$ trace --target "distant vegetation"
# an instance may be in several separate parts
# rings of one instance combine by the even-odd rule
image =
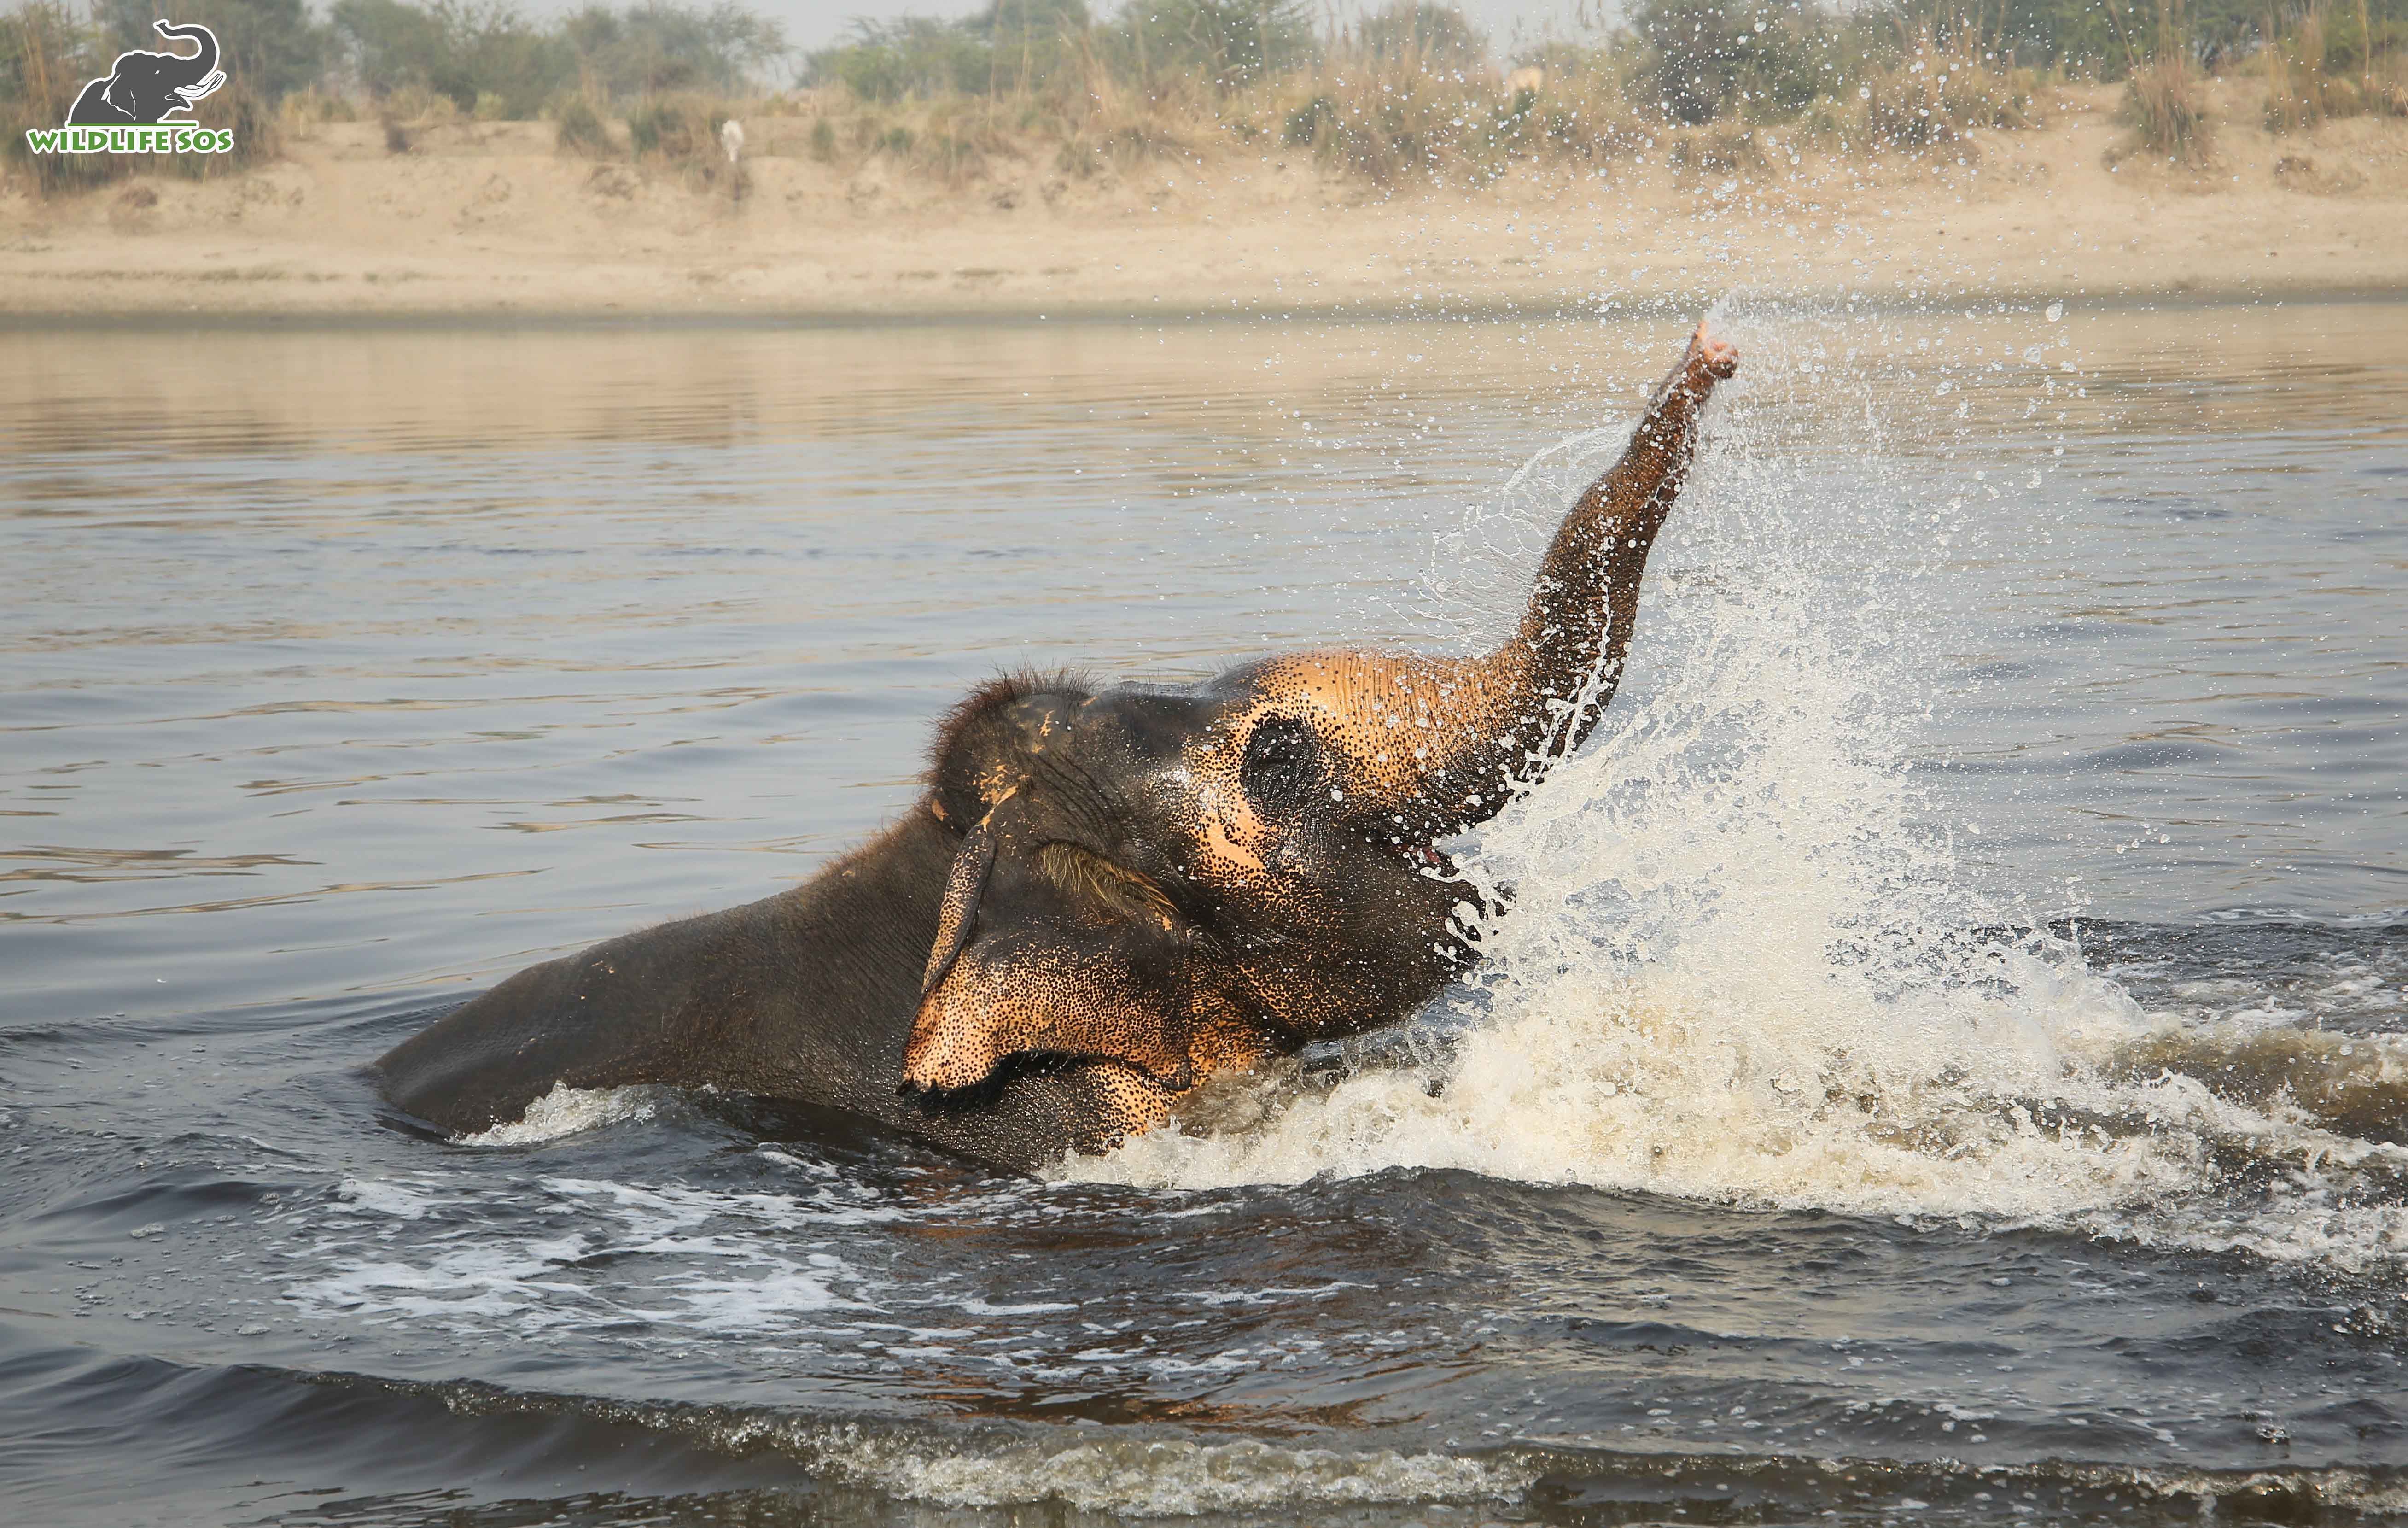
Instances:
[[[618,10],[595,4],[552,22],[537,23],[500,0],[437,0],[423,7],[394,0],[333,0],[330,44],[347,82],[376,102],[418,93],[447,98],[461,113],[517,121],[534,117],[566,94],[580,94],[598,106],[631,107],[670,93],[731,93],[779,82],[788,48],[780,25],[731,2],[707,9],[650,3]]]
[[[278,131],[334,118],[377,117],[396,151],[410,145],[408,125],[450,118],[554,121],[564,152],[708,159],[724,115],[811,117],[788,142],[822,161],[882,155],[953,179],[976,177],[992,156],[1047,152],[1068,174],[1219,142],[1279,146],[1377,181],[1437,175],[1477,182],[1514,160],[1607,158],[1659,139],[1703,168],[1761,161],[1769,139],[1850,151],[1929,148],[2039,121],[2052,85],[2071,79],[2125,82],[2132,151],[2200,163],[2213,153],[2202,83],[2211,73],[2263,80],[2265,125],[2285,133],[2363,111],[2407,116],[2408,0],[1628,0],[1626,24],[1578,40],[1537,43],[1506,57],[1452,5],[1398,0],[1342,18],[1306,0],[1131,0],[1106,15],[1077,0],[996,0],[968,19],[859,22],[837,44],[796,55],[778,23],[731,0],[708,6],[656,0],[538,21],[504,0],[335,0],[322,21],[300,0],[172,0],[175,19],[208,23],[219,36],[230,81],[198,114],[271,154]],[[162,0],[21,0],[0,18],[0,122],[12,160],[46,190],[109,176],[131,161],[28,162],[21,129],[58,123],[77,91],[123,48],[156,45],[149,25]],[[203,176],[239,166],[195,161],[183,171]]]
[[[1026,134],[1058,137],[1066,171],[1180,149],[1210,136],[1275,141],[1377,181],[1436,174],[1477,180],[1518,158],[1604,159],[1660,142],[1703,169],[1761,164],[1776,140],[1853,151],[1959,145],[1969,132],[2034,125],[2053,85],[2072,79],[2124,83],[2131,151],[2200,164],[2214,152],[2203,84],[2211,71],[2263,79],[2268,127],[2284,132],[2358,111],[2407,116],[2408,0],[1627,0],[1625,24],[1578,41],[1544,41],[1501,58],[1458,8],[1426,0],[1394,0],[1318,31],[1308,0],[1135,0],[1102,17],[1078,0],[997,0],[968,20],[857,23],[850,36],[802,59],[801,85],[840,92],[858,108],[849,127],[822,134],[822,154],[882,152],[934,167],[973,165]]]

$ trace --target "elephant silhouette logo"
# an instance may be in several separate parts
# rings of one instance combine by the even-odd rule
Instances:
[[[172,112],[188,110],[224,83],[227,76],[217,67],[220,54],[218,40],[208,27],[159,20],[154,26],[163,38],[194,42],[198,50],[194,55],[130,49],[117,57],[108,77],[91,80],[79,95],[65,118],[67,126],[124,126],[159,124]]]

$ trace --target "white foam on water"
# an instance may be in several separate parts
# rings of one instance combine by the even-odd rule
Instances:
[[[1625,694],[1583,753],[1479,834],[1465,861],[1474,878],[1512,890],[1512,911],[1487,926],[1474,985],[1486,1006],[1448,1063],[1367,1071],[1269,1110],[1260,1123],[1198,1136],[1162,1130],[1057,1169],[1062,1175],[1174,1189],[1218,1188],[1403,1168],[1455,1168],[1507,1179],[1653,1191],[1732,1204],[2084,1229],[2172,1245],[2358,1266],[2408,1253],[2408,1218],[2396,1204],[2343,1204],[2344,1185],[2320,1179],[2271,1209],[2223,1194],[2218,1156],[2306,1166],[2379,1149],[2337,1139],[2281,1098],[2245,1106],[2173,1070],[2139,1077],[2116,1061],[2183,1019],[2149,1014],[2059,940],[1982,931],[2035,923],[2034,911],[1988,900],[1959,870],[1952,835],[1962,815],[1909,775],[1921,688],[1908,601],[1947,598],[1943,562],[1900,567],[1899,532],[1962,546],[2019,512],[2012,492],[1981,499],[1981,524],[1892,480],[1877,415],[1842,396],[1790,393],[1798,352],[1831,342],[1811,324],[1745,328],[1741,394],[1723,409],[1653,575],[1637,643],[1670,655],[1645,693]],[[1621,445],[1619,432],[1532,474],[1523,514],[1548,523]],[[1798,422],[1809,412],[1852,436],[1854,497],[1806,472]]]
[[[1227,1513],[1518,1501],[1544,1475],[1555,1471],[1604,1480],[1629,1475],[1662,1481],[1688,1470],[1713,1479],[1783,1474],[1799,1462],[1796,1455],[1556,1454],[1542,1442],[1476,1456],[1398,1449],[1299,1448],[1250,1439],[1211,1442],[1100,1430],[1048,1429],[1046,1434],[972,1440],[939,1435],[921,1426],[601,1400],[578,1403],[577,1410],[604,1420],[695,1436],[710,1448],[737,1456],[775,1449],[826,1483],[946,1507],[1066,1507],[1125,1518],[1223,1517]],[[2214,1471],[2068,1462],[1975,1466],[1942,1459],[1923,1466],[1932,1486],[1973,1477],[2001,1494],[2028,1483],[2133,1493],[2136,1503],[2186,1498],[2205,1519],[2223,1502],[2294,1498],[2379,1516],[2408,1508],[2408,1489],[2364,1467]],[[449,1394],[447,1404],[464,1415],[551,1411],[552,1401],[479,1388]],[[1835,1478],[1850,1468],[1845,1459],[1816,1460],[1820,1474]],[[1991,1414],[1942,1405],[1947,1415],[1978,1421]],[[1914,1511],[1924,1504],[1903,1492],[1894,1505]]]
[[[562,1291],[557,1270],[585,1254],[585,1238],[572,1235],[552,1240],[459,1247],[437,1253],[422,1265],[394,1261],[351,1262],[331,1274],[287,1290],[287,1299],[310,1315],[357,1314],[396,1319],[476,1319],[486,1322],[504,1319],[520,1330],[572,1322],[591,1316],[590,1308],[571,1314],[545,1297]]]
[[[1443,1454],[1296,1449],[1252,1442],[1208,1444],[1182,1441],[1111,1439],[1065,1448],[989,1454],[902,1452],[855,1463],[856,1481],[899,1496],[953,1506],[1001,1506],[1057,1500],[1082,1509],[1140,1517],[1174,1517],[1314,1505],[1461,1502],[1515,1498],[1527,1487],[1536,1471]]]
[[[327,1271],[287,1287],[285,1299],[308,1315],[428,1323],[462,1333],[558,1327],[580,1327],[634,1319],[703,1334],[792,1334],[886,1308],[875,1290],[882,1282],[833,1254],[795,1245],[819,1228],[890,1218],[894,1211],[863,1204],[832,1176],[803,1184],[796,1193],[741,1192],[546,1175],[516,1189],[513,1209],[541,1214],[545,1227],[529,1234],[485,1229],[487,1204],[474,1182],[346,1180],[336,1209],[437,1224],[447,1229],[398,1242],[381,1225],[363,1236],[344,1236],[339,1227],[311,1226],[311,1254]]]
[[[1539,1478],[1543,1466],[1520,1452],[1473,1456],[1390,1449],[1299,1448],[1250,1438],[1208,1442],[1120,1430],[1052,1428],[1020,1436],[947,1437],[917,1425],[810,1418],[781,1412],[665,1406],[637,1401],[590,1400],[576,1405],[587,1416],[694,1436],[715,1450],[740,1457],[769,1449],[796,1461],[824,1483],[951,1507],[1006,1507],[1055,1505],[1132,1518],[1219,1517],[1229,1512],[1360,1506],[1512,1501]],[[467,1415],[551,1411],[551,1401],[479,1388],[452,1393],[447,1404]]]
[[[427,1181],[408,1182],[380,1179],[371,1180],[346,1177],[337,1188],[340,1207],[351,1211],[379,1214],[403,1219],[422,1219],[436,1204],[436,1193]]]
[[[455,1145],[492,1147],[532,1146],[609,1124],[652,1118],[658,1107],[658,1090],[642,1086],[585,1090],[556,1083],[548,1092],[530,1103],[520,1118],[453,1137]]]
[[[952,1447],[911,1434],[758,1416],[712,1428],[714,1446],[735,1450],[767,1444],[803,1459],[824,1478],[900,1498],[953,1506],[1000,1507],[1059,1502],[1079,1509],[1141,1518],[1195,1516],[1313,1506],[1460,1503],[1517,1498],[1539,1475],[1535,1466],[1514,1460],[1383,1449],[1353,1451],[1290,1448],[1252,1440],[1207,1443],[1181,1439],[1090,1434],[1070,1444],[1037,1440],[975,1449]]]

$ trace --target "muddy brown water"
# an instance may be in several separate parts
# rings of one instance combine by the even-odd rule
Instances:
[[[357,1068],[433,1014],[525,963],[641,924],[790,886],[907,803],[928,721],[964,687],[1008,665],[1181,679],[1260,652],[1333,640],[1458,645],[1500,629],[1547,530],[1678,339],[1677,322],[782,327],[15,330],[0,338],[0,1517],[33,1524],[1884,1522],[2377,1521],[2408,1498],[2408,306],[1827,308],[1731,305],[1747,364],[1658,555],[1624,695],[1580,760],[1458,853],[1516,893],[1491,965],[1404,1031],[1307,1057],[1173,1133],[1027,1183],[889,1142],[799,1136],[745,1101],[632,1092],[574,1098],[492,1141],[429,1141],[384,1117]]]

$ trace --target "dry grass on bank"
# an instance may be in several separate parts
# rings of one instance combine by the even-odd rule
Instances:
[[[2133,131],[2132,141],[2121,147],[2121,154],[2140,153],[2195,167],[2206,166],[2214,156],[2214,131],[2209,111],[2204,78],[2186,54],[2171,53],[2136,69],[2128,79],[2120,117]]]
[[[1232,155],[1307,162],[1326,175],[1377,189],[1478,189],[1519,168],[1582,170],[1627,160],[1721,176],[1779,171],[1804,151],[1843,159],[1905,154],[1959,165],[1980,162],[1982,135],[2021,133],[2048,123],[2068,83],[2061,74],[2023,67],[1975,27],[1926,25],[1853,61],[1818,94],[1775,99],[1744,94],[1704,124],[1674,123],[1653,98],[1663,61],[1637,44],[1547,48],[1512,73],[1410,48],[1375,53],[1340,40],[1309,65],[1226,90],[1187,74],[1159,73],[1142,89],[1097,63],[1013,92],[869,98],[840,83],[741,100],[673,92],[614,111],[588,90],[556,95],[543,110],[563,155],[666,169],[694,188],[744,195],[748,177],[724,155],[717,130],[730,117],[745,124],[745,156],[807,159],[840,171],[911,176],[956,192],[1036,171],[1074,184]],[[2408,117],[2401,55],[2332,35],[2325,7],[2312,4],[2269,46],[2245,56],[2226,79],[2263,78],[2264,130],[2286,135],[2360,113]],[[177,157],[169,168],[194,180],[234,172],[279,156],[282,137],[334,122],[376,120],[389,153],[410,153],[429,130],[500,119],[500,97],[480,97],[474,111],[420,85],[361,102],[315,85],[286,97],[275,111],[238,81],[202,102],[199,123],[236,129],[236,155]],[[123,155],[30,157],[21,129],[59,121],[92,63],[59,7],[38,2],[13,13],[23,92],[0,103],[7,169],[39,195],[76,191],[160,166]],[[2219,93],[2185,46],[2173,0],[2161,0],[2155,44],[2128,36],[2121,114],[2130,135],[2108,152],[2200,169],[2215,160]]]
[[[1074,92],[870,101],[838,86],[738,101],[694,96],[663,97],[614,121],[580,96],[556,102],[550,110],[562,153],[598,159],[633,159],[685,171],[709,182],[723,163],[716,124],[731,117],[744,124],[746,156],[806,158],[848,172],[877,166],[960,190],[989,177],[1000,162],[1037,166],[1071,181],[1127,173],[1150,163],[1190,163],[1231,153],[1305,159],[1326,172],[1378,187],[1481,187],[1518,166],[1587,167],[1637,157],[1717,174],[1763,169],[1802,147],[1846,155],[1945,150],[1955,158],[1976,152],[1971,135],[2032,127],[2046,121],[2055,90],[2033,70],[1995,68],[1969,47],[1944,47],[1927,38],[1894,67],[1870,74],[1862,86],[1779,119],[1731,118],[1693,128],[1635,108],[1627,59],[1598,50],[1551,58],[1540,82],[1509,91],[1499,71],[1442,69],[1412,55],[1329,62],[1227,94],[1172,79],[1145,94],[1099,77]],[[441,106],[387,101],[403,131],[458,119]]]
[[[2327,121],[2360,115],[2408,117],[2408,81],[2402,79],[2402,61],[2397,53],[2386,56],[2361,50],[2360,66],[2355,71],[2335,67],[2328,14],[2321,7],[2313,7],[2300,17],[2294,27],[2253,60],[2267,79],[2263,121],[2268,131],[2281,134],[2311,132]]]

